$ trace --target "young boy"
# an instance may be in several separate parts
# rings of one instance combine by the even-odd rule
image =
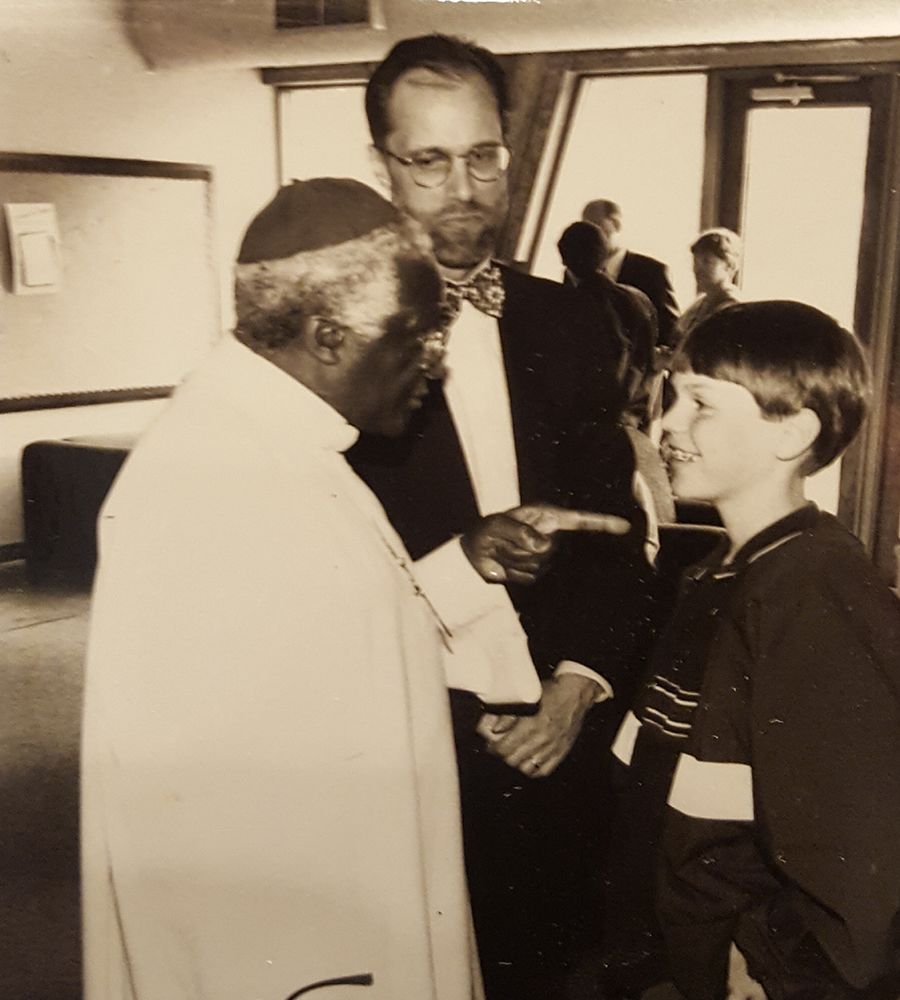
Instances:
[[[654,657],[650,677],[619,732],[612,751],[627,768],[617,836],[626,875],[638,876],[641,863],[656,867],[655,906],[666,958],[654,962],[654,931],[631,941],[618,980],[643,969],[643,983],[669,976],[688,1000],[839,1000],[898,997],[900,960],[900,602],[879,579],[854,536],[803,498],[803,478],[833,461],[853,439],[864,416],[867,387],[865,362],[857,342],[830,317],[793,301],[738,304],[712,317],[691,334],[673,362],[674,401],[663,418],[664,447],[676,496],[715,503],[728,535],[719,549],[685,576],[678,606]],[[626,939],[641,922],[635,887],[631,915],[611,904],[611,938]],[[608,995],[630,995],[640,975],[629,986]]]

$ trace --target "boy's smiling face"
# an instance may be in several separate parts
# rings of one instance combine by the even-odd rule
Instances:
[[[766,418],[751,393],[740,384],[697,374],[688,370],[673,373],[669,382],[675,398],[661,421],[664,433],[663,454],[667,462],[674,493],[680,498],[706,501],[718,504],[753,494],[758,488],[778,474],[781,463],[778,457],[781,421]]]

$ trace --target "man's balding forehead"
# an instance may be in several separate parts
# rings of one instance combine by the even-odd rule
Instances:
[[[469,79],[483,79],[475,70],[458,70],[452,67],[436,65],[437,66],[416,66],[406,71],[398,77],[395,86],[404,85],[427,88],[432,87],[452,88],[457,86]]]
[[[464,68],[458,69],[454,67],[437,66],[416,66],[406,71],[397,78],[388,99],[388,108],[397,93],[406,87],[425,95],[434,90],[453,91],[469,83],[482,90],[496,105],[498,115],[502,116],[499,103],[491,88],[489,81],[475,68]]]
[[[584,207],[582,213],[582,219],[589,221],[608,218],[612,219],[621,220],[621,211],[620,206],[616,203],[606,199],[596,199],[587,203]]]

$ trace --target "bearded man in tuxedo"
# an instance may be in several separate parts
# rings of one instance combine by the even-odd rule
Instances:
[[[502,70],[490,52],[454,38],[433,35],[401,41],[375,70],[365,94],[375,165],[396,204],[428,230],[447,290],[446,381],[433,385],[404,437],[387,443],[364,435],[348,457],[380,499],[412,556],[420,579],[451,577],[475,605],[485,588],[512,602],[527,642],[497,632],[485,614],[480,652],[450,656],[448,674],[459,767],[467,873],[488,1000],[524,1000],[562,994],[568,972],[599,918],[608,799],[607,750],[641,664],[648,628],[649,570],[643,551],[646,519],[633,498],[633,454],[618,424],[624,395],[616,375],[622,346],[614,331],[599,327],[595,309],[571,289],[507,268],[492,258],[508,206],[505,124],[508,99]],[[473,524],[525,503],[548,503],[621,515],[633,523],[628,535],[572,533],[558,544],[548,568],[537,580],[504,572],[505,593],[476,574],[468,538]]]

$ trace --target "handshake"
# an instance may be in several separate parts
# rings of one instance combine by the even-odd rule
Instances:
[[[630,522],[619,516],[567,509],[547,504],[530,504],[484,517],[461,538],[462,549],[475,570],[488,582],[530,584],[536,580],[548,562],[555,547],[556,535],[560,532],[584,531],[623,535],[630,530]]]

